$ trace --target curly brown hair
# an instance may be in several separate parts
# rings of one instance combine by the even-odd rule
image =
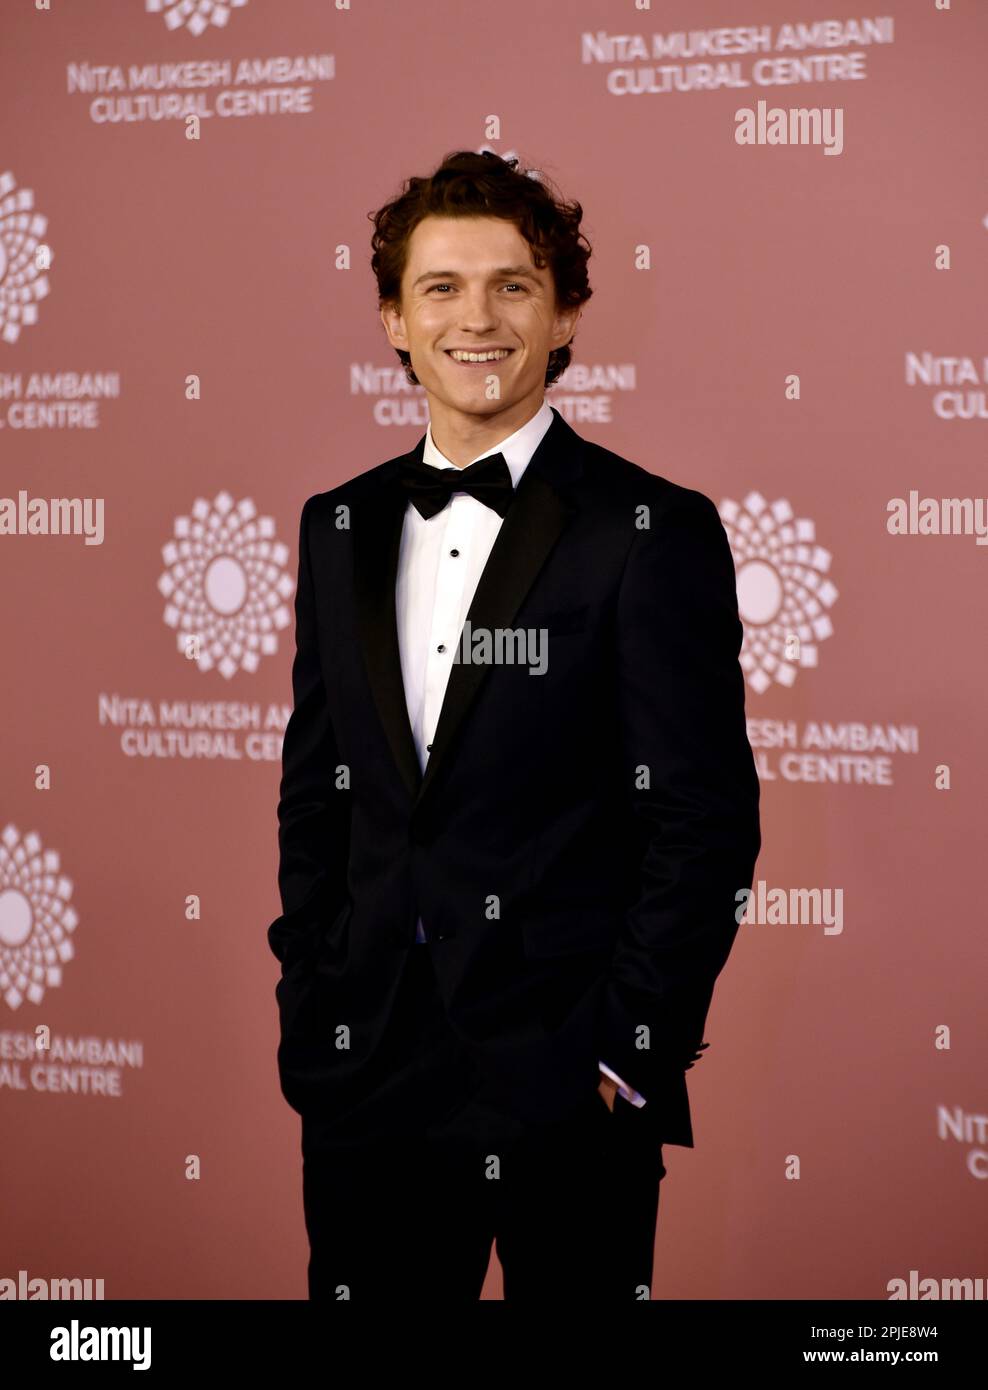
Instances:
[[[586,268],[592,248],[580,228],[583,210],[579,202],[565,202],[543,174],[522,170],[518,158],[503,158],[492,152],[459,151],[447,154],[432,176],[407,178],[399,196],[368,216],[373,222],[371,267],[377,280],[379,305],[400,304],[400,290],[409,240],[416,226],[427,216],[464,217],[491,216],[511,221],[529,244],[535,266],[542,268],[548,263],[552,273],[557,303],[565,307],[583,306],[592,295]],[[569,366],[571,355],[569,344],[550,351],[544,386],[551,386]],[[410,383],[419,385],[408,351],[396,349]]]

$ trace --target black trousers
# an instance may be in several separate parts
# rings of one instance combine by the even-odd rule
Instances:
[[[494,1243],[503,1269],[505,1301],[530,1303],[591,1301],[618,1304],[649,1298],[660,1181],[665,1174],[660,1149],[639,1128],[640,1113],[618,1095],[612,1112],[596,1090],[562,1121],[529,1126],[494,1104],[482,1077],[446,1021],[427,943],[411,947],[388,1031],[366,1071],[366,1088],[356,1106],[329,1119],[312,1109],[302,1115],[303,1204],[310,1249],[308,1281],[310,1300],[409,1303],[478,1301]]]

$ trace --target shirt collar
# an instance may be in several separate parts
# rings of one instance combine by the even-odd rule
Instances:
[[[509,437],[480,454],[477,459],[496,453],[502,453],[511,474],[512,485],[516,488],[539,443],[553,421],[553,412],[545,398],[535,415]],[[430,422],[424,442],[422,462],[436,468],[456,468],[439,450],[433,441]]]

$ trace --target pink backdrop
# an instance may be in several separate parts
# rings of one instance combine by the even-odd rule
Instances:
[[[831,11],[786,0],[654,2],[650,14],[610,0],[502,0],[498,6],[269,0],[214,7],[228,22],[198,31],[196,3],[55,0],[51,13],[4,5],[0,51],[0,452],[4,497],[104,499],[101,544],[76,535],[0,534],[5,616],[0,825],[0,1183],[5,1193],[0,1275],[103,1277],[107,1298],[305,1297],[299,1122],[277,1090],[276,966],[264,933],[278,912],[276,818],[281,733],[289,710],[297,524],[303,499],[412,446],[427,424],[424,395],[406,386],[376,314],[367,214],[456,147],[516,151],[584,205],[593,285],[569,373],[548,398],[582,434],[717,501],[733,540],[746,626],[749,730],[763,784],[763,848],[756,877],[771,889],[840,891],[840,922],[746,922],[714,995],[704,1059],[689,1073],[697,1148],[665,1148],[654,1297],[886,1299],[893,1278],[982,1276],[988,1169],[984,928],[977,886],[983,852],[985,552],[973,534],[889,534],[888,502],[901,496],[985,500],[986,332],[985,7],[914,0],[813,30]],[[736,143],[735,112],[759,103],[842,110],[843,148]],[[210,634],[209,658],[194,663],[178,647],[179,613]],[[690,56],[671,36],[723,28],[719,56]],[[206,114],[193,141],[175,93]],[[844,26],[885,15],[869,43]],[[746,52],[741,26],[764,29],[763,48]],[[643,52],[606,45],[614,35],[641,35]],[[38,1026],[51,1028],[51,1051],[34,1051]],[[696,64],[722,65],[704,90]],[[501,1296],[493,1258],[484,1295]],[[839,75],[811,55],[845,58]]]

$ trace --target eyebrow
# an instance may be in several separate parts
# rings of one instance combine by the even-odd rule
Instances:
[[[508,277],[516,279],[526,279],[538,282],[538,277],[529,266],[516,266],[500,267],[491,272],[491,278],[501,278]],[[413,283],[412,288],[423,282],[434,278],[451,280],[460,278],[459,272],[451,270],[431,270],[419,275]]]

